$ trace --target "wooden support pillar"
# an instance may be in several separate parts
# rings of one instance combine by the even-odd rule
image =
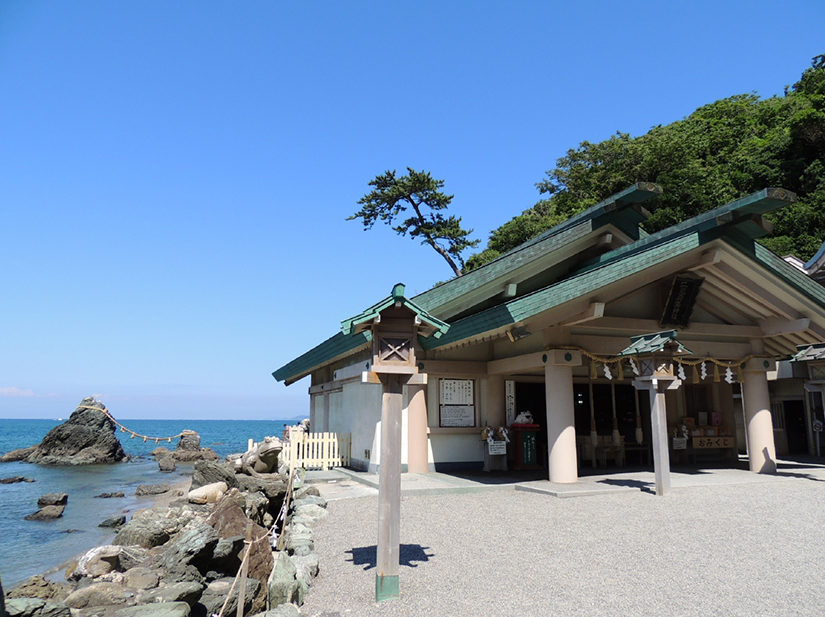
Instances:
[[[772,416],[770,406],[770,397],[766,373],[774,367],[775,362],[762,358],[753,358],[744,365],[744,380],[742,384],[742,395],[748,442],[749,471],[766,474],[776,473],[777,468]]]
[[[329,432],[330,414],[330,392],[325,392],[323,396],[323,409],[324,407],[322,425],[320,428],[320,431],[315,432]],[[312,430],[312,425],[310,422],[310,426]]]
[[[581,364],[581,352],[565,350],[549,350],[543,357],[545,364],[545,385],[548,450],[548,474],[550,482],[567,483],[577,482],[577,452],[575,428],[575,406],[572,376],[572,368]]]
[[[648,390],[650,398],[652,443],[656,494],[662,496],[669,494],[671,490],[671,482],[667,428],[666,401],[665,395],[667,390],[680,388],[681,381],[673,377],[663,376],[648,376],[639,378],[632,383],[637,390]]]
[[[408,385],[408,412],[407,416],[408,428],[408,473],[429,473],[429,465],[428,422],[426,400],[426,385]]]
[[[384,374],[380,376],[384,386],[382,406],[382,416],[379,487],[379,528],[377,548],[376,587],[376,602],[399,597],[400,543],[400,510],[401,480],[402,394],[403,384],[408,380],[406,375]]]

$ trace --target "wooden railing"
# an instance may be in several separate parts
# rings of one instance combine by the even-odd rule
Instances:
[[[350,465],[351,449],[351,433],[301,433],[293,432],[290,436],[289,440],[284,442],[284,446],[281,454],[289,463],[291,469],[302,467],[306,469],[320,469],[325,471],[333,467],[346,467]]]

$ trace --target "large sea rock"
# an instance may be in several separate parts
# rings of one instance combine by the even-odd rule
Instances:
[[[13,451],[1,457],[0,461],[10,461],[19,460],[47,465],[81,465],[119,462],[126,458],[126,454],[115,434],[116,426],[103,404],[89,397],[84,398],[66,422],[49,431],[41,443],[34,447]]]

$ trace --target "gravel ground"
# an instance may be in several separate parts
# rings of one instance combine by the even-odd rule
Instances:
[[[821,567],[825,551],[825,470],[820,467],[785,473],[766,482],[683,487],[662,498],[643,491],[563,499],[522,491],[501,490],[464,494],[402,496],[400,599],[374,603],[378,497],[367,496],[329,501],[329,515],[317,523],[315,542],[322,569],[301,610],[306,616],[435,616],[560,615],[766,616],[825,615],[825,589]]]

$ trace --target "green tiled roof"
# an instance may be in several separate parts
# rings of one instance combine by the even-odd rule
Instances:
[[[825,306],[825,289],[760,245],[752,241],[765,231],[753,221],[754,217],[796,201],[795,195],[782,189],[766,189],[649,236],[638,228],[635,242],[604,254],[563,279],[547,287],[457,320],[439,338],[419,339],[423,348],[432,349],[473,338],[523,322],[545,311],[592,294],[607,285],[629,277],[721,237],[820,305]],[[637,186],[625,192],[637,201],[623,201],[619,198],[602,202],[476,270],[415,297],[415,306],[424,313],[430,312],[474,289],[504,276],[607,223],[626,225],[641,214],[627,207],[651,196]],[[294,381],[319,366],[358,348],[370,341],[362,335],[340,333],[273,373],[276,379]],[[356,322],[369,319],[380,311],[386,299],[343,324],[345,331],[350,331]]]
[[[647,216],[632,207],[661,194],[662,190],[657,184],[639,182],[633,185],[518,246],[479,268],[444,283],[414,297],[416,304],[430,311],[481,286],[501,278],[525,265],[531,263],[542,255],[550,253],[590,233],[595,229],[612,223],[632,238],[639,238],[646,234],[637,226]]]
[[[425,336],[441,337],[449,328],[449,324],[435,318],[410,300],[404,297],[405,286],[399,283],[394,286],[392,294],[359,314],[349,319],[342,321],[342,333],[348,335],[360,325],[372,322],[381,312],[394,305],[404,306],[415,314],[421,322],[427,325],[430,333]]]
[[[797,346],[797,353],[790,360],[796,362],[804,361],[825,359],[825,343],[819,343],[821,344],[809,345],[801,345]]]
[[[540,290],[470,316],[452,323],[449,332],[437,341],[422,341],[422,346],[427,350],[476,336],[489,331],[503,328],[528,319],[542,312],[592,293],[611,283],[633,275],[666,260],[700,246],[699,235],[695,233],[649,247],[627,256],[622,260],[585,271]]]
[[[677,330],[666,331],[631,337],[631,344],[616,355],[621,356],[631,356],[654,353],[662,350],[670,343],[675,343],[679,346],[677,353],[682,353],[691,354],[691,352],[677,341]]]
[[[272,373],[273,377],[279,381],[285,381],[289,384],[307,375],[315,367],[336,358],[351,354],[363,347],[367,346],[371,343],[372,337],[371,332],[366,331],[361,333],[346,335],[340,332]]]

